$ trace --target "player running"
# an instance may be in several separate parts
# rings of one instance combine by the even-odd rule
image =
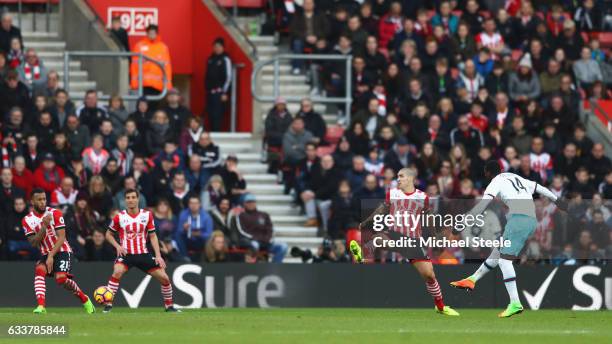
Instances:
[[[414,169],[404,168],[398,172],[398,186],[389,190],[386,195],[386,199],[360,226],[360,230],[370,229],[369,225],[376,215],[397,214],[405,213],[412,214],[422,214],[429,209],[429,199],[426,193],[418,189],[413,185],[417,174]],[[399,253],[413,265],[425,282],[427,290],[434,300],[436,311],[442,315],[459,316],[458,312],[444,304],[442,293],[434,272],[433,266],[430,259],[422,247],[408,247],[406,248],[389,248],[389,250]],[[413,225],[403,226],[393,226],[389,231],[376,233],[375,236],[381,236],[386,239],[396,240],[404,236],[419,238],[421,234],[420,223],[416,223],[412,231]],[[357,262],[363,262],[363,258],[361,248],[357,242],[353,240],[350,244],[350,250]]]
[[[32,313],[39,314],[46,314],[45,302],[46,294],[46,276],[55,278],[56,283],[72,293],[81,301],[86,312],[90,314],[95,313],[95,308],[89,297],[85,295],[74,280],[71,273],[72,263],[72,250],[66,238],[65,222],[61,211],[47,206],[46,195],[44,189],[36,188],[31,193],[31,203],[33,210],[22,219],[22,226],[28,241],[32,246],[40,248],[41,256],[35,266],[34,289],[38,305]]]
[[[566,204],[560,204],[557,197],[549,190],[536,182],[528,180],[513,173],[501,173],[501,167],[497,161],[488,161],[485,165],[485,177],[492,180],[487,187],[481,200],[469,213],[475,216],[481,214],[495,197],[499,197],[509,209],[506,224],[503,235],[504,240],[510,240],[510,247],[495,248],[490,255],[474,274],[464,279],[449,283],[454,287],[462,289],[473,290],[477,281],[487,273],[499,265],[503,275],[503,279],[511,302],[504,311],[499,313],[498,317],[508,317],[521,313],[524,309],[520,301],[517,289],[515,271],[512,264],[513,260],[517,259],[526,241],[533,233],[537,226],[534,204],[532,194],[537,193],[548,198],[557,204],[558,208],[564,210]]]
[[[155,227],[152,212],[138,208],[139,200],[139,192],[134,189],[125,190],[126,209],[115,215],[106,234],[106,239],[117,250],[117,258],[114,263],[113,272],[107,286],[115,295],[119,287],[120,278],[131,268],[135,267],[150,275],[160,282],[162,294],[166,312],[181,312],[174,307],[172,287],[168,276],[165,270],[166,264],[161,256],[159,242],[155,232]],[[150,240],[155,256],[148,252],[147,245],[147,235]],[[112,311],[112,302],[105,303],[104,314]],[[114,233],[119,233],[120,245],[115,238]]]

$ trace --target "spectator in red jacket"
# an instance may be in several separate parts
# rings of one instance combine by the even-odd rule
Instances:
[[[26,162],[24,156],[18,156],[14,158],[13,168],[11,169],[13,176],[13,184],[24,191],[27,199],[29,199],[30,194],[33,187],[33,174],[26,166]]]
[[[54,157],[52,153],[46,153],[41,164],[34,173],[34,187],[42,188],[45,192],[49,194],[53,192],[60,184],[65,175],[63,169],[55,164]]]
[[[390,7],[389,13],[382,17],[379,24],[379,46],[382,52],[387,53],[388,44],[394,37],[396,33],[400,32],[403,28],[402,6],[400,2],[393,2]]]

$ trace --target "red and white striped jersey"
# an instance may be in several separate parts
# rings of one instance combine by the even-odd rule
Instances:
[[[130,215],[126,210],[124,210],[114,216],[109,226],[110,231],[119,232],[120,242],[121,246],[126,249],[128,254],[144,254],[148,253],[147,246],[147,234],[155,231],[155,226],[152,213],[147,210],[140,209],[137,215]]]
[[[541,154],[530,153],[530,166],[533,171],[539,174],[543,182],[547,182],[547,171],[553,169],[553,162],[551,156],[547,153],[539,153]]]
[[[504,41],[502,36],[498,32],[494,32],[494,33],[490,35],[483,31],[475,37],[476,42],[482,44],[482,46],[491,49],[499,47],[504,45]],[[496,55],[492,53],[493,59],[498,59]]]
[[[65,229],[65,222],[61,211],[47,206],[45,211],[43,214],[39,214],[34,211],[32,211],[22,219],[22,226],[26,237],[33,235],[42,230],[42,219],[48,214],[52,214],[52,219],[47,227],[45,236],[40,245],[40,251],[42,256],[46,255],[52,250],[58,239],[56,231],[57,230]],[[60,248],[59,252],[72,252],[71,247],[66,239]]]
[[[398,188],[392,188],[387,191],[385,203],[389,206],[390,215],[395,216],[400,213],[402,221],[401,225],[396,222],[393,227],[389,229],[413,238],[421,236],[421,218],[426,215],[423,212],[429,208],[429,196],[424,192],[417,189],[411,193],[406,193]],[[406,223],[404,223],[404,214],[408,214]]]

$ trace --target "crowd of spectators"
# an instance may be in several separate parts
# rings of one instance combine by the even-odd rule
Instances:
[[[547,186],[557,194],[570,200],[570,217],[562,219],[553,206],[537,199],[539,228],[526,253],[531,260],[584,261],[612,254],[610,203],[612,192],[612,164],[601,143],[594,142],[587,136],[581,112],[583,99],[604,100],[611,99],[611,51],[600,44],[599,33],[610,30],[610,9],[604,1],[452,0],[428,1],[327,1],[305,0],[291,13],[285,13],[291,50],[298,54],[330,54],[352,56],[352,105],[349,125],[341,135],[334,135],[337,126],[327,127],[321,113],[315,111],[309,99],[304,99],[298,112],[291,115],[284,99],[278,98],[266,119],[265,132],[270,173],[277,173],[297,206],[302,208],[308,219],[304,225],[318,227],[321,235],[343,240],[367,213],[361,203],[368,198],[383,199],[386,189],[394,185],[395,174],[401,167],[415,167],[418,171],[418,188],[426,191],[439,209],[458,199],[465,201],[479,197],[487,184],[482,169],[488,159],[497,159],[503,168]],[[293,74],[306,74],[312,85],[314,95],[344,96],[347,73],[343,60],[329,62],[296,60],[291,63]],[[460,262],[468,256],[468,251],[438,252],[445,262]]]
[[[21,227],[21,219],[28,213],[30,192],[34,187],[46,190],[48,205],[62,209],[68,229],[67,237],[77,260],[115,260],[115,252],[105,240],[105,233],[112,217],[125,207],[124,192],[128,189],[138,189],[140,194],[140,207],[149,209],[153,212],[162,253],[169,261],[252,262],[269,261],[282,262],[287,250],[286,245],[273,241],[273,226],[267,213],[258,210],[255,196],[249,194],[236,155],[223,156],[223,149],[214,143],[200,116],[196,116],[183,104],[178,90],[171,87],[163,102],[152,102],[142,98],[137,101],[134,112],[129,112],[120,96],[113,95],[105,105],[100,101],[96,90],[87,90],[82,105],[76,106],[67,90],[60,88],[58,72],[46,68],[34,49],[25,47],[19,29],[13,25],[11,15],[5,12],[1,17],[0,39],[0,136],[2,159],[0,169],[2,188],[0,192],[0,260],[33,260],[38,258],[38,250],[29,244]],[[147,28],[147,36],[131,50],[157,50],[156,54],[168,56],[167,47],[159,40],[157,25]],[[145,81],[146,94],[157,94],[163,87],[152,65]],[[129,51],[129,45],[120,28],[113,24],[111,32]],[[212,61],[223,55],[223,40],[216,40]],[[137,80],[132,70],[132,81]],[[215,82],[224,78],[217,76]]]

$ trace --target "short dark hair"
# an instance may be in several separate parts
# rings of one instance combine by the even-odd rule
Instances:
[[[46,194],[44,189],[40,188],[35,188],[31,191],[30,195],[30,199],[31,197],[32,199],[35,194],[44,193]]]
[[[501,171],[501,167],[498,161],[496,160],[490,160],[486,162],[485,167],[485,172],[486,172],[492,175],[498,175]]]
[[[139,197],[139,195],[140,195],[138,190],[136,189],[126,189],[124,195],[124,197],[128,197],[126,196],[131,193],[136,193],[136,196]]]

